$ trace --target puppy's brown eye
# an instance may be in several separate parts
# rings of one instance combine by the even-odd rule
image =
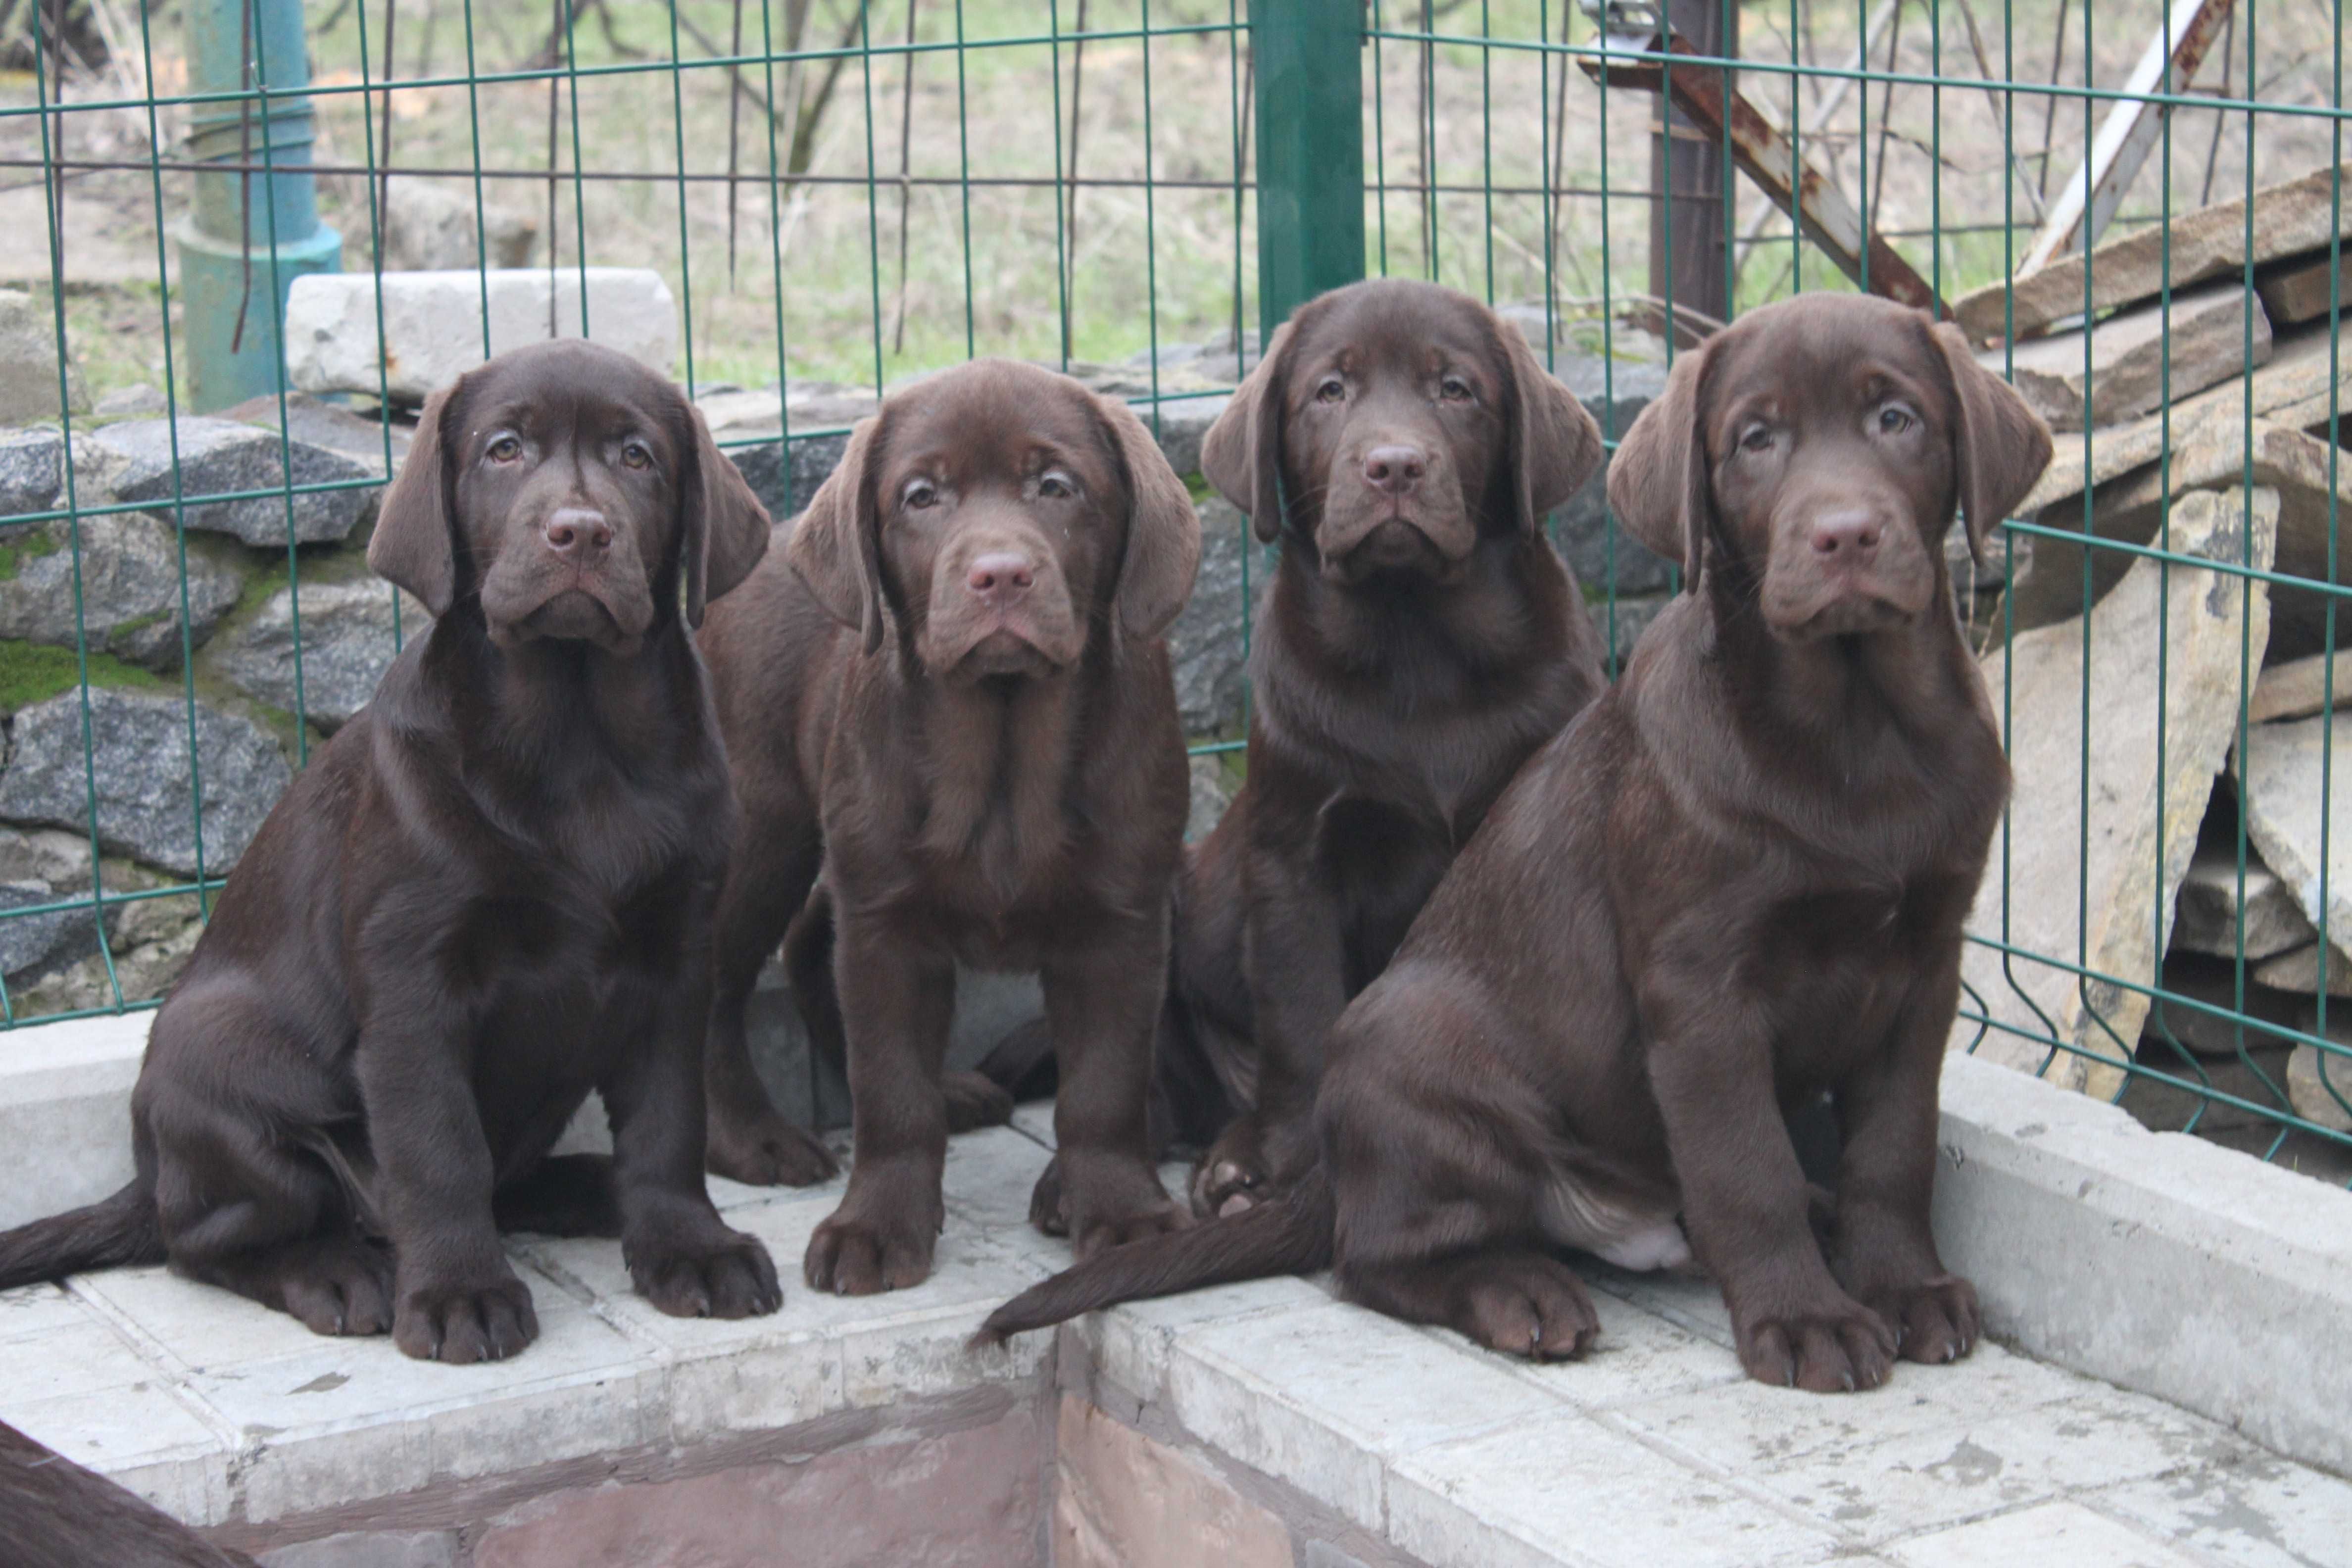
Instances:
[[[643,469],[650,468],[654,462],[650,449],[641,443],[631,441],[623,447],[621,456],[624,466],[633,469]]]
[[[1067,476],[1057,471],[1050,471],[1041,477],[1038,482],[1038,490],[1041,497],[1066,499],[1076,495],[1075,484]]]
[[[501,464],[510,463],[520,459],[523,453],[523,447],[519,438],[511,435],[502,435],[492,441],[486,449],[486,455],[491,461]]]
[[[1447,376],[1440,384],[1441,395],[1446,402],[1469,402],[1474,400],[1474,392],[1465,380],[1456,376]]]
[[[1916,422],[1916,417],[1907,410],[1898,405],[1890,405],[1880,410],[1878,424],[1882,433],[1898,434],[1910,428]]]
[[[917,479],[908,483],[902,493],[902,505],[908,510],[926,510],[938,502],[938,493],[935,487],[928,480]]]
[[[1761,452],[1769,450],[1775,443],[1775,433],[1769,426],[1758,425],[1749,427],[1742,434],[1739,444],[1740,449],[1746,452]]]
[[[1318,401],[1325,403],[1336,403],[1343,400],[1346,395],[1345,382],[1336,374],[1323,378],[1317,387],[1316,397]]]

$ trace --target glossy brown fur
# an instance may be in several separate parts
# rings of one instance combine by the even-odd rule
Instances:
[[[940,1173],[952,1113],[940,1075],[954,994],[954,966],[1039,971],[1062,1083],[1056,1116],[1064,1184],[1042,1220],[1076,1236],[1079,1256],[1181,1222],[1150,1163],[1144,1121],[1152,1032],[1165,973],[1169,896],[1188,799],[1184,753],[1162,634],[1190,590],[1200,542],[1191,500],[1132,413],[1063,377],[1017,363],[982,360],[917,384],[859,428],[839,468],[741,593],[715,609],[704,632],[747,828],[722,899],[718,993],[709,1047],[715,1145],[737,1152],[749,1179],[812,1181],[831,1168],[821,1148],[777,1118],[751,1076],[742,1039],[742,999],[781,934],[811,1033],[845,1037],[856,1156],[844,1203],[813,1237],[803,1268],[814,1286],[855,1294],[910,1285],[926,1277],[942,1215]],[[1034,585],[1000,612],[971,586],[984,555],[1011,553],[1034,574]]]
[[[1598,1324],[1559,1247],[1588,1249],[1633,1268],[1675,1266],[1690,1250],[1724,1288],[1743,1365],[1759,1379],[1825,1390],[1878,1384],[1896,1355],[1937,1362],[1967,1353],[1979,1331],[1973,1289],[1941,1267],[1928,1226],[1938,1072],[1956,1004],[1961,930],[2007,788],[2007,771],[1981,683],[1953,615],[1939,542],[1960,505],[1976,536],[2020,499],[2049,458],[2049,437],[2011,392],[1978,369],[1955,332],[1880,300],[1811,297],[1752,312],[1677,363],[1666,395],[1635,422],[1611,472],[1612,502],[1645,543],[1685,560],[1693,587],[1647,631],[1624,679],[1527,765],[1454,868],[1393,961],[1335,1028],[1318,1112],[1327,1170],[1288,1215],[1215,1242],[1216,1225],[1182,1238],[1192,1274],[1245,1278],[1253,1252],[1279,1267],[1311,1267],[1325,1242],[1348,1296],[1401,1318],[1450,1325],[1487,1347],[1545,1359],[1580,1354]],[[1127,1296],[1131,1279],[1176,1289],[1193,1282],[1150,1245],[1110,1256],[1010,1304],[990,1326],[1005,1332]],[[1814,1235],[1784,1111],[1827,1089],[1843,1139],[1827,1249]],[[1841,560],[1813,542],[1867,521],[1876,542]]]
[[[390,1332],[407,1354],[460,1363],[514,1354],[537,1334],[530,1296],[499,1247],[500,1227],[619,1235],[635,1286],[666,1312],[735,1316],[773,1311],[782,1298],[761,1245],[721,1224],[704,1190],[699,1020],[709,1005],[709,926],[733,824],[719,735],[687,624],[746,574],[765,546],[766,516],[677,389],[613,352],[570,341],[504,354],[432,399],[370,542],[371,565],[421,597],[438,617],[277,805],[224,889],[187,969],[157,1015],[131,1106],[137,1179],[108,1202],[0,1237],[0,1279],[10,1284],[101,1264],[152,1259],[292,1313],[321,1334]],[[614,1126],[614,1157],[542,1157],[592,1089],[600,1092]]]
[[[55,1453],[5,1423],[0,1423],[0,1554],[14,1568],[257,1568],[249,1556],[211,1545],[188,1528],[126,1489]]]
[[[1522,761],[1601,690],[1601,646],[1571,574],[1540,532],[1541,517],[1580,488],[1601,458],[1598,430],[1580,405],[1538,365],[1517,330],[1469,297],[1426,283],[1381,279],[1332,291],[1301,308],[1204,440],[1204,472],[1283,552],[1257,618],[1247,781],[1213,833],[1190,854],[1180,881],[1170,1023],[1160,1079],[1180,1137],[1213,1145],[1196,1168],[1192,1194],[1197,1214],[1230,1213],[1284,1190],[1313,1163],[1311,1110],[1329,1025],[1387,963],[1423,902]],[[1384,460],[1416,453],[1423,472],[1401,491],[1375,480]]]

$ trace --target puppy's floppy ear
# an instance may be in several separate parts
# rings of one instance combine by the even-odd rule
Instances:
[[[1508,366],[1517,414],[1512,436],[1516,450],[1517,522],[1521,534],[1533,535],[1544,516],[1570,499],[1601,464],[1603,449],[1599,427],[1587,411],[1559,381],[1545,371],[1524,337],[1512,324],[1496,317],[1493,324]]]
[[[1685,592],[1696,592],[1703,563],[1712,494],[1702,417],[1702,394],[1709,345],[1686,350],[1675,359],[1663,395],[1642,409],[1622,440],[1608,470],[1607,491],[1611,508],[1626,530],[1656,554],[1682,564]]]
[[[453,485],[443,427],[447,408],[465,384],[463,378],[428,397],[398,475],[383,496],[366,554],[369,568],[377,575],[412,593],[436,619],[446,614],[455,595],[456,564],[450,500]]]
[[[1202,545],[1199,518],[1187,489],[1139,416],[1122,402],[1096,395],[1098,416],[1123,470],[1129,504],[1124,553],[1118,579],[1116,608],[1121,631],[1135,641],[1160,637],[1184,606],[1194,581]]]
[[[2047,426],[2013,387],[1979,363],[1960,329],[1948,321],[1932,325],[1930,334],[1944,357],[1957,395],[1956,470],[1971,557],[1981,566],[1985,539],[1991,526],[2005,520],[2037,482],[2053,457],[2053,441]]]
[[[1287,353],[1297,337],[1295,321],[1278,328],[1259,363],[1243,382],[1223,413],[1214,421],[1202,440],[1202,475],[1228,501],[1249,514],[1256,538],[1265,543],[1279,538],[1284,523],[1280,491],[1281,435],[1285,410]]]
[[[695,431],[694,475],[682,498],[682,543],[686,585],[686,614],[690,627],[701,626],[707,604],[735,588],[757,565],[768,547],[771,518],[731,460],[718,448],[701,413],[689,403],[686,405]]]
[[[840,623],[861,629],[866,653],[878,649],[884,633],[878,531],[869,468],[878,452],[885,412],[858,422],[838,465],[822,485],[796,523],[787,549],[788,563],[826,610]]]

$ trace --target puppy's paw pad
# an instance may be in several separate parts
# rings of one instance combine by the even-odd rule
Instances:
[[[838,1161],[809,1132],[772,1112],[751,1122],[719,1124],[715,1118],[709,1131],[706,1164],[709,1172],[749,1185],[807,1186],[827,1181],[839,1173]]]
[[[868,1295],[920,1284],[930,1273],[934,1234],[898,1227],[877,1227],[835,1215],[823,1222],[814,1232],[804,1255],[803,1276],[811,1289],[839,1295]]]
[[[1761,1319],[1738,1331],[1740,1361],[1752,1377],[1767,1384],[1823,1393],[1867,1391],[1884,1384],[1891,1374],[1898,1341],[1893,1329],[1876,1313],[1858,1303],[1851,1302]]]
[[[1600,1331],[1598,1318],[1580,1279],[1564,1265],[1541,1255],[1499,1260],[1480,1268],[1463,1289],[1455,1327],[1468,1338],[1490,1350],[1534,1360],[1559,1360],[1581,1358]]]
[[[1077,1260],[1084,1261],[1115,1246],[1191,1227],[1192,1217],[1183,1207],[1172,1203],[1162,1203],[1137,1212],[1087,1223],[1080,1232],[1073,1250]]]
[[[1873,1292],[1867,1303],[1897,1330],[1901,1358],[1928,1364],[1949,1363],[1969,1355],[1981,1333],[1977,1294],[1969,1281],[1955,1275],[1943,1275],[1914,1286]]]
[[[502,1360],[520,1352],[538,1337],[539,1329],[530,1292],[520,1280],[509,1278],[502,1281],[425,1287],[407,1292],[399,1302],[393,1327],[395,1344],[413,1358],[460,1364]]]
[[[764,1246],[754,1237],[729,1231],[726,1239],[705,1249],[679,1251],[632,1265],[633,1283],[656,1309],[671,1316],[736,1319],[771,1314],[782,1305],[782,1294],[772,1261]]]
[[[943,1074],[942,1087],[950,1131],[955,1134],[1009,1122],[1015,1105],[1012,1094],[979,1072],[952,1071]]]

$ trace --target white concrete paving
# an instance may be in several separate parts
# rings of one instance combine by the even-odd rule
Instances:
[[[1739,1376],[1718,1297],[1704,1283],[1591,1269],[1603,1337],[1586,1362],[1535,1368],[1333,1300],[1325,1282],[1277,1279],[1125,1308],[1068,1328],[1101,1380],[1177,1427],[1439,1568],[1525,1564],[1733,1565],[1855,1562],[1927,1568],[2059,1562],[2070,1568],[2352,1564],[2352,1484],[2271,1453],[2215,1422],[1990,1344],[1956,1368],[1902,1366],[1885,1390],[1832,1398],[1764,1388]],[[511,1251],[540,1307],[541,1340],[514,1362],[468,1369],[411,1363],[383,1340],[322,1340],[285,1317],[154,1269],[126,1269],[0,1295],[0,1416],[198,1524],[290,1517],[612,1449],[687,1445],[989,1381],[1031,1378],[1052,1345],[1045,1333],[982,1354],[963,1343],[990,1305],[1064,1261],[1067,1249],[1025,1226],[1026,1191],[1046,1158],[1047,1127],[1024,1110],[1021,1124],[958,1139],[949,1166],[949,1220],[930,1281],[876,1299],[819,1298],[797,1281],[801,1247],[840,1189],[772,1193],[718,1184],[730,1219],[767,1239],[789,1282],[782,1312],[734,1324],[666,1319],[629,1292],[616,1243],[518,1237]]]

